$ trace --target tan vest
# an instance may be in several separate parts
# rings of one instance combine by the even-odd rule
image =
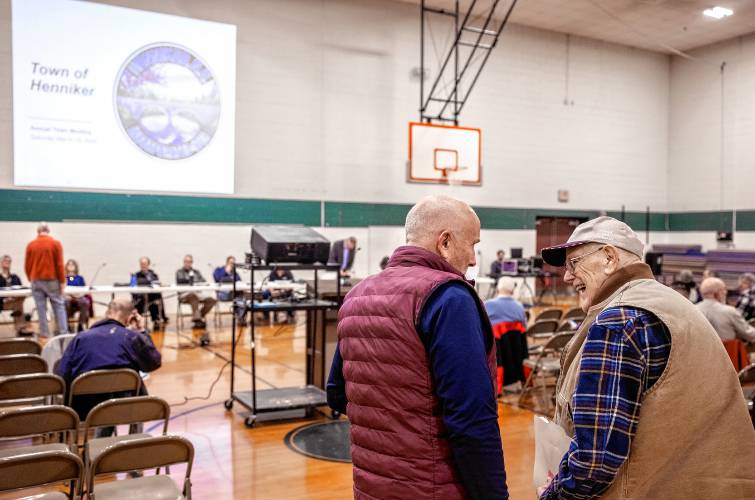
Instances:
[[[562,358],[562,368],[557,387],[556,409],[554,419],[569,435],[574,436],[574,427],[571,415],[571,402],[577,382],[585,337],[590,326],[603,309],[618,306],[629,306],[650,311],[666,325],[671,337],[671,350],[667,365],[662,375],[650,389],[643,394],[638,427],[630,448],[630,455],[620,469],[613,483],[600,498],[609,499],[710,500],[755,499],[755,434],[735,371],[718,336],[705,318],[690,302],[673,290],[651,279],[636,279],[622,286],[605,301],[590,308],[584,322]]]

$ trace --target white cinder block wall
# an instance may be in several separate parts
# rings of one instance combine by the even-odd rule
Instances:
[[[483,187],[443,187],[406,183],[407,121],[417,120],[418,84],[408,75],[419,62],[418,7],[384,0],[216,0],[111,0],[103,2],[238,25],[236,197],[411,203],[427,194],[443,192],[482,206],[617,210],[624,204],[628,210],[718,209],[715,168],[718,155],[718,63],[727,59],[726,79],[734,97],[727,97],[727,166],[726,185],[737,192],[736,203],[747,208],[752,164],[755,61],[752,36],[694,52],[709,62],[691,62],[641,50],[572,36],[568,61],[565,35],[512,25],[507,27],[465,109],[462,124],[483,128]],[[208,264],[219,265],[228,254],[242,255],[248,247],[249,227],[236,225],[162,224],[65,222],[53,224],[53,233],[64,241],[67,256],[78,258],[88,279],[102,261],[107,262],[96,282],[126,281],[141,255],[150,255],[159,274],[169,282],[186,251],[194,254],[197,267],[209,273]],[[0,0],[0,188],[12,188],[10,0]],[[321,228],[331,240],[355,234],[362,249],[355,268],[358,275],[376,272],[380,259],[403,241],[403,230],[397,227]],[[483,231],[480,248],[485,268],[498,248],[522,247],[527,255],[535,250],[534,230]],[[32,223],[0,223],[0,253],[12,253],[20,270],[24,245],[35,234]],[[706,243],[711,233],[651,233],[651,242],[689,241]],[[557,204],[556,189],[570,189],[571,203]]]
[[[755,88],[755,33],[692,51],[693,60],[672,57],[671,66],[669,155],[667,183],[669,187],[669,208],[674,211],[696,210],[755,209]],[[722,126],[725,138],[721,140]]]
[[[237,76],[236,196],[247,197],[410,203],[427,194],[445,191],[483,206],[548,207],[618,210],[623,203],[629,210],[665,210],[666,194],[665,176],[650,184],[647,179],[665,170],[667,158],[669,59],[664,55],[588,39],[572,38],[567,83],[566,35],[512,25],[507,27],[463,112],[463,124],[483,128],[483,186],[479,188],[444,187],[406,183],[408,121],[418,119],[419,83],[410,77],[411,68],[419,66],[419,7],[385,0],[220,0],[209,2],[202,0],[111,0],[107,3],[236,24],[238,28]],[[10,0],[0,0],[0,32],[5,42],[0,47],[0,187],[12,187]],[[570,189],[572,201],[567,205],[557,204],[556,189]]]

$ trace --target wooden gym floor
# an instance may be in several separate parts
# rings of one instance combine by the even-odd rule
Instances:
[[[278,423],[261,423],[250,429],[243,426],[244,408],[236,403],[232,411],[226,411],[222,403],[229,397],[230,379],[230,366],[225,368],[209,399],[192,399],[185,403],[185,398],[205,397],[230,355],[230,321],[225,317],[225,327],[215,331],[210,320],[208,326],[213,342],[206,348],[196,347],[176,349],[177,341],[187,346],[191,336],[198,333],[185,330],[181,338],[176,336],[175,321],[170,322],[166,331],[153,333],[153,340],[162,353],[163,365],[146,380],[149,393],[166,399],[173,406],[169,432],[185,436],[195,445],[195,458],[192,479],[194,498],[232,499],[335,499],[352,497],[351,464],[331,462],[309,458],[291,451],[284,443],[284,436],[291,430],[313,420]],[[305,346],[304,327],[300,324],[257,327],[258,341],[258,387],[263,388],[299,385],[304,383]],[[532,499],[536,497],[532,483],[532,470],[534,459],[533,413],[499,402],[499,421],[502,431],[509,490],[513,499]],[[249,365],[249,333],[245,329],[240,358],[243,368]],[[247,389],[250,385],[250,374],[237,368],[236,373],[237,389]],[[170,474],[179,482],[182,477],[184,467],[173,467]]]

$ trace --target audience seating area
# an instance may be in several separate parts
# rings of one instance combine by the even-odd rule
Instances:
[[[138,395],[142,380],[136,371],[126,369],[96,370],[82,374],[72,382],[68,391],[60,377],[47,372],[47,364],[39,355],[42,346],[32,340],[0,340],[0,396],[0,492],[12,492],[24,496],[30,488],[45,487],[44,492],[33,497],[45,500],[67,498],[110,499],[191,498],[191,472],[194,456],[193,444],[184,437],[168,434],[170,407],[165,400],[152,396],[129,396],[106,400],[93,407],[82,422],[73,406],[76,397],[84,395],[129,393]],[[95,429],[130,425],[132,431],[146,422],[158,422],[161,426],[160,434],[155,436],[142,432],[96,438]],[[178,483],[171,478],[168,466],[186,464],[182,479]],[[129,473],[125,479],[116,479],[115,473]],[[143,474],[155,468],[155,475]],[[68,487],[66,492],[61,491],[61,485]]]

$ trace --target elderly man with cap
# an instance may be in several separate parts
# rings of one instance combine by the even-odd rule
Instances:
[[[588,315],[562,357],[562,368],[556,388],[555,420],[572,440],[551,483],[541,490],[541,499],[675,499],[755,498],[755,435],[734,369],[715,331],[694,305],[679,294],[654,280],[650,268],[642,262],[643,244],[629,226],[605,215],[578,226],[565,244],[541,250],[544,260],[552,265],[566,267],[564,279],[576,289],[581,307]]]
[[[476,263],[474,247],[480,238],[480,221],[468,204],[442,195],[423,199],[410,210],[406,219],[406,245],[396,249],[384,270],[363,280],[348,293],[339,312],[338,343],[328,383],[328,401],[331,408],[348,414],[351,424],[354,495],[357,499],[397,498],[404,499],[508,498],[495,395],[495,358],[493,334],[484,307],[464,273]]]
[[[496,287],[497,291],[497,297],[485,302],[485,307],[491,323],[496,341],[497,367],[497,391],[500,396],[504,386],[511,386],[519,382],[524,383],[526,379],[521,361],[528,357],[527,341],[524,333],[527,327],[526,313],[522,304],[513,297],[517,285],[515,280],[508,276],[504,276],[499,279]]]
[[[701,285],[702,302],[695,305],[708,320],[723,341],[733,340],[737,338],[745,342],[755,343],[755,328],[747,323],[736,308],[726,304],[727,290],[725,283],[719,278],[712,277],[704,279]]]

